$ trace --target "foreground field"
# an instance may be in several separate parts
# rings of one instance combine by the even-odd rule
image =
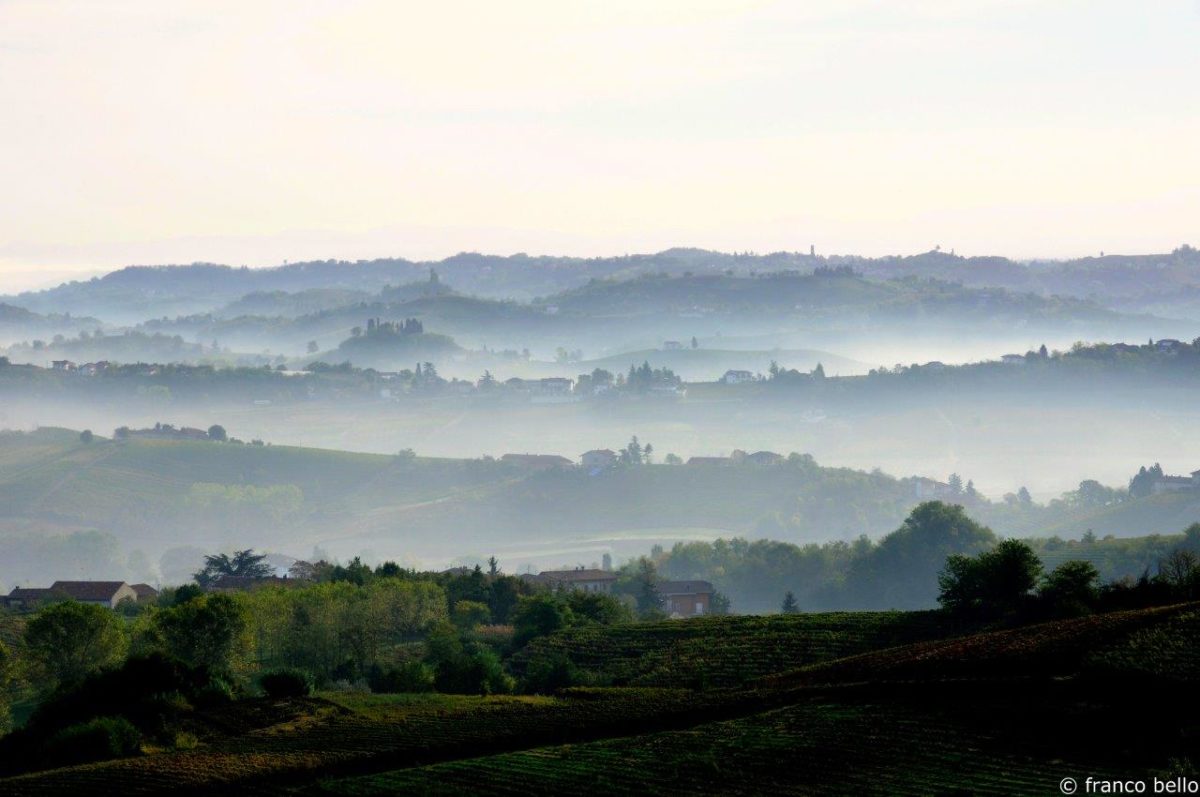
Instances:
[[[939,640],[950,631],[931,613],[875,613],[711,620],[618,627],[594,634],[564,633],[538,645],[539,654],[563,653],[639,681],[688,681],[710,663],[713,675],[690,688],[573,688],[553,696],[489,697],[331,693],[306,699],[245,701],[194,713],[188,728],[198,742],[192,750],[148,751],[142,756],[0,779],[0,794],[315,794],[368,795],[401,793],[812,794],[1051,794],[1062,776],[1133,777],[1184,770],[1196,756],[1198,701],[1187,685],[1195,682],[1200,606],[1187,605],[1098,616]]]
[[[1047,794],[1065,774],[1083,772],[1112,778],[1124,772],[1095,760],[1052,761],[1049,756],[1023,755],[969,721],[916,708],[865,703],[810,702],[735,720],[703,724],[689,729],[578,745],[564,745],[440,764],[381,775],[323,782],[315,793],[361,797],[397,794],[847,794]]]

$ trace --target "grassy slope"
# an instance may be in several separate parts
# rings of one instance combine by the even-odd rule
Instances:
[[[44,429],[28,434],[0,433],[0,534],[23,529],[94,527],[149,545],[175,543],[184,535],[210,532],[186,511],[186,498],[195,483],[260,486],[295,485],[303,494],[302,506],[287,518],[262,521],[252,516],[241,527],[254,530],[248,544],[277,545],[281,539],[304,544],[346,538],[392,550],[399,544],[414,551],[453,528],[460,551],[488,551],[491,546],[533,540],[540,544],[635,529],[706,529],[728,536],[751,534],[759,520],[775,512],[786,519],[802,511],[806,532],[816,539],[853,536],[864,528],[895,529],[916,501],[911,489],[892,479],[831,468],[775,467],[657,467],[610,471],[594,476],[581,471],[535,474],[496,462],[426,458],[405,462],[387,456],[285,446],[237,446],[203,442],[145,441],[80,443],[75,431]],[[1070,521],[1074,533],[1090,527],[1102,535],[1111,529],[1124,534],[1179,530],[1197,516],[1194,496],[1179,494],[1152,497],[1106,509],[1082,511]],[[1039,534],[1039,528],[1015,530],[1005,522],[994,527],[1003,534]]]
[[[714,528],[745,534],[764,512],[790,510],[798,481],[806,477],[788,468],[653,468],[634,471],[612,471],[593,478],[581,471],[536,474],[493,462],[423,458],[406,463],[384,456],[282,446],[254,447],[199,442],[145,441],[80,443],[73,431],[45,429],[33,434],[0,436],[0,507],[5,518],[40,518],[63,524],[83,523],[120,532],[131,529],[152,532],[161,520],[170,518],[187,526],[188,517],[176,517],[193,484],[200,482],[234,485],[296,485],[304,494],[303,517],[289,529],[309,523],[326,538],[342,535],[396,535],[402,518],[405,532],[416,538],[454,527],[468,539],[501,539],[509,535],[537,532],[560,536],[566,528],[575,534],[635,528],[673,527]]]
[[[182,525],[160,531],[177,538],[178,529],[188,530],[187,496],[195,483],[260,486],[295,485],[305,496],[300,523],[353,531],[358,524],[409,507],[511,479],[514,471],[506,465],[426,458],[403,462],[385,456],[282,446],[242,446],[204,442],[136,440],[120,443],[99,440],[87,446],[79,442],[76,432],[46,429],[28,435],[4,435],[0,440],[0,506],[8,518],[39,518],[65,525],[83,523],[120,534],[130,531],[154,535],[160,522],[167,519]]]

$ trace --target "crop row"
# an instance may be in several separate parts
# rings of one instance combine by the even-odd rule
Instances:
[[[1070,675],[1080,671],[1094,651],[1117,645],[1135,633],[1160,626],[1195,609],[1186,605],[1111,613],[1051,622],[951,639],[925,642],[876,651],[809,667],[767,679],[772,685],[877,680]]]
[[[594,673],[603,681],[616,684],[647,685],[737,686],[755,678],[881,648],[947,636],[950,632],[943,618],[935,613],[862,612],[754,617],[714,617],[692,620],[610,627],[586,626],[533,641],[512,663],[518,674],[531,663],[546,657],[565,655],[577,666]]]
[[[1091,765],[1074,768],[1064,762],[1014,753],[974,726],[910,708],[811,704],[793,706],[735,720],[707,723],[690,729],[574,745],[564,745],[446,763],[380,775],[323,782],[324,793],[360,797],[411,792],[433,794],[544,794],[604,792],[614,794],[921,794],[944,793],[1015,794],[1054,792],[1061,777],[1074,771],[1101,774]]]
[[[63,769],[0,781],[0,793],[23,795],[105,791],[106,785],[127,795],[158,794],[171,790],[250,786],[365,766],[370,761],[384,761],[389,768],[574,739],[584,740],[643,731],[655,727],[674,727],[758,710],[772,698],[763,694],[702,693],[660,689],[600,690],[567,698],[466,698],[450,703],[438,699],[377,710],[372,716],[337,714],[265,728],[187,752],[166,753]]]
[[[1194,682],[1200,679],[1200,611],[1188,611],[1151,627],[1138,630],[1126,637],[1104,646],[1086,659],[1085,664],[1089,668],[1108,673],[1151,675],[1165,680],[1179,682]]]

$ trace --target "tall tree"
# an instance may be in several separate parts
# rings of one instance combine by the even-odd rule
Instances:
[[[120,662],[127,648],[127,642],[120,618],[110,609],[97,605],[68,601],[45,606],[27,626],[24,634],[25,648],[36,680],[47,689],[77,682],[93,672]]]
[[[793,592],[789,590],[786,593],[781,608],[782,613],[787,614],[795,614],[799,612],[799,607]]]
[[[230,671],[239,651],[241,636],[247,625],[246,611],[235,598],[224,594],[209,594],[154,614],[153,622],[167,653],[191,665],[204,665],[218,672]]]
[[[644,557],[639,560],[634,580],[634,593],[638,614],[643,617],[654,617],[662,614],[662,598],[657,585],[658,580],[656,567],[653,561]]]
[[[195,581],[202,586],[208,586],[224,576],[259,578],[265,578],[273,574],[273,568],[265,562],[266,554],[255,554],[252,548],[234,552],[232,557],[226,554],[205,555],[205,564],[202,570],[194,574]]]
[[[943,607],[954,612],[984,616],[999,616],[1018,609],[1037,585],[1042,576],[1042,563],[1028,544],[1018,540],[1008,539],[1002,541],[993,549],[972,557],[961,554],[953,554],[947,558],[945,567],[938,577],[940,592],[938,600]]]

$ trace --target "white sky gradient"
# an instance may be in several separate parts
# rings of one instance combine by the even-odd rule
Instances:
[[[438,257],[464,250],[594,255],[656,250],[677,245],[760,251],[817,247],[821,253],[903,254],[940,246],[966,254],[1057,257],[1116,251],[1166,251],[1184,242],[1200,244],[1200,0],[795,0],[777,3],[664,0],[429,2],[0,0],[0,292],[32,277],[142,263],[213,261],[256,266],[313,258]]]

